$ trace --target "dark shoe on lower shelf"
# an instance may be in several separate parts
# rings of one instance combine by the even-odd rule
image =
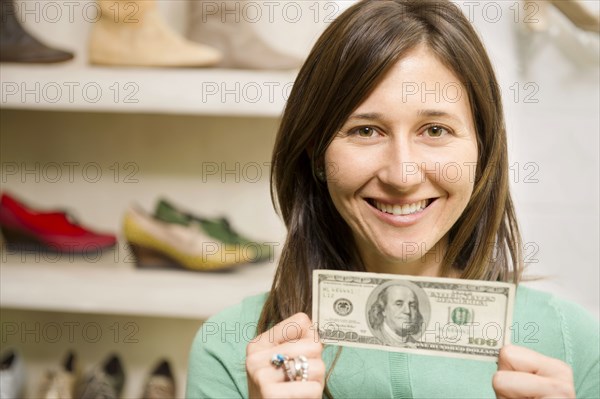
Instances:
[[[75,386],[78,375],[78,370],[76,364],[76,357],[74,352],[69,352],[59,370],[48,371],[45,375],[40,386],[39,393],[39,398],[44,399],[71,399],[75,398]]]
[[[155,368],[148,378],[143,390],[142,399],[171,399],[176,397],[175,381],[171,369],[169,362],[166,360],[162,360]]]
[[[77,398],[82,399],[119,399],[125,383],[125,373],[121,361],[117,355],[111,355],[102,365],[89,372],[81,382],[77,390]]]

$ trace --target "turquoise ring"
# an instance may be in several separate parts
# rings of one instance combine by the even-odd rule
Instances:
[[[288,359],[288,357],[284,355],[280,354],[274,354],[271,359],[271,364],[277,368],[280,368]]]

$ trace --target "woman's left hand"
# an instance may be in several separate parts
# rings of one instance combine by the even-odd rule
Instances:
[[[533,398],[537,399],[548,398],[575,398],[575,393],[572,370],[569,365],[557,359],[545,356],[528,348],[514,345],[507,345],[500,350],[498,365],[498,370],[495,374],[492,382],[494,390],[498,399],[511,398]]]

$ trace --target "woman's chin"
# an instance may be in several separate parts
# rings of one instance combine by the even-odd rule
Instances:
[[[378,269],[388,273],[399,273],[408,269],[412,269],[420,265],[424,266],[426,262],[424,257],[421,254],[410,251],[400,252],[396,251],[394,252],[385,252],[381,253],[382,257],[376,262],[380,264],[375,267]]]

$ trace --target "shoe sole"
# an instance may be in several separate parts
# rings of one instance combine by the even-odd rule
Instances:
[[[66,253],[79,255],[101,252],[105,250],[112,249],[116,246],[116,243],[108,246],[102,246],[96,245],[91,248],[79,250],[76,250],[71,247],[66,250],[61,250],[59,245],[44,241],[33,235],[27,232],[9,228],[3,225],[0,229],[5,241],[5,246],[12,251],[33,251],[43,253],[61,254]]]

